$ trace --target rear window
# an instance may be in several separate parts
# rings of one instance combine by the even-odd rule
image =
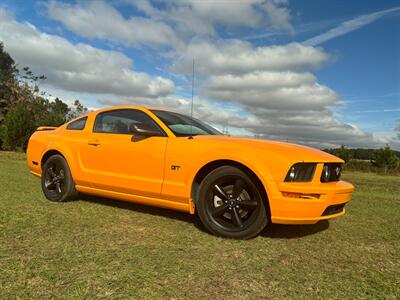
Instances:
[[[67,127],[68,130],[83,130],[85,127],[87,119],[87,117],[82,117],[84,118],[81,118],[68,124]]]

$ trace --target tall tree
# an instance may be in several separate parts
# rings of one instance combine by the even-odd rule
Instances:
[[[52,100],[46,92],[40,89],[40,82],[47,78],[44,76],[38,76],[31,71],[29,67],[24,67],[21,72],[17,69],[14,61],[10,55],[5,51],[2,43],[0,41],[0,148],[4,148],[10,150],[21,149],[25,149],[30,135],[40,126],[59,126],[67,121],[80,115],[85,114],[88,110],[76,99],[72,108],[58,98]]]
[[[17,77],[18,71],[16,67],[15,63],[11,56],[5,51],[4,52],[4,47],[2,42],[0,42],[0,125],[4,120],[5,116],[10,106],[11,96],[15,87],[17,81]]]
[[[73,105],[69,110],[67,117],[67,119],[68,121],[76,118],[87,113],[88,111],[88,109],[84,106],[81,104],[79,100],[75,100]]]
[[[28,67],[24,67],[21,72],[15,69],[7,73],[11,76],[6,77],[7,71],[7,67],[15,66],[11,57],[3,51],[5,71],[3,75],[3,85],[0,89],[4,96],[2,115],[3,121],[0,125],[0,147],[9,150],[26,149],[27,143],[30,136],[39,126],[59,126],[66,122],[69,109],[68,105],[63,102],[58,98],[54,100],[50,100],[48,94],[40,89],[39,84],[41,80],[46,80],[45,76],[37,76]]]

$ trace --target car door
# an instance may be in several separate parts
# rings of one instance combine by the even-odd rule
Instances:
[[[151,197],[159,197],[164,176],[164,166],[165,154],[168,138],[164,131],[143,111],[135,109],[117,109],[101,112],[96,115],[92,131],[88,136],[86,143],[81,149],[81,163],[92,183],[92,187],[111,191]],[[158,136],[154,136],[141,138],[132,138],[135,125],[145,125],[159,132]]]

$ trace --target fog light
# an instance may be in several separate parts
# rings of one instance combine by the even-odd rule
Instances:
[[[300,198],[301,194],[299,193],[286,192],[282,192],[282,195],[285,197],[296,198]]]

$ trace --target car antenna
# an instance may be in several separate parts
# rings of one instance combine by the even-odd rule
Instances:
[[[190,117],[191,121],[190,134],[189,139],[193,139],[193,110],[194,92],[194,74],[195,76],[194,70],[195,62],[193,57],[192,72],[192,86],[191,103],[191,112]]]

